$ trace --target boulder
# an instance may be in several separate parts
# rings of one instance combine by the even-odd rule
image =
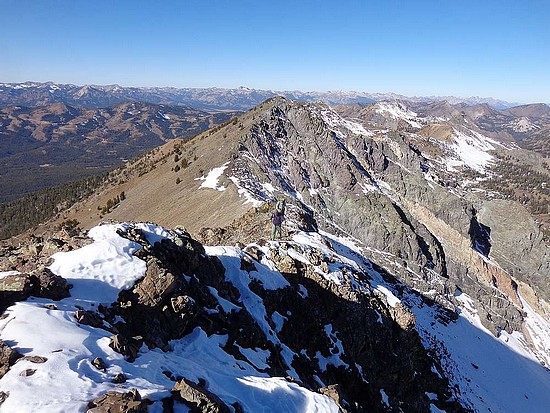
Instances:
[[[126,393],[111,391],[99,397],[88,403],[88,408],[87,413],[145,413],[148,411],[147,406],[148,404],[146,400],[142,400],[139,393],[136,389],[132,389]]]
[[[22,371],[21,371],[19,375],[23,377],[26,377],[34,375],[36,371],[36,369],[26,369]]]
[[[71,296],[69,291],[72,286],[63,278],[51,272],[48,268],[44,268],[44,269],[34,274],[38,280],[37,291],[33,295],[54,300],[60,300]]]
[[[127,380],[127,376],[122,373],[117,373],[113,378],[111,381],[112,383],[117,384],[125,383]]]
[[[10,367],[14,365],[18,359],[23,356],[16,351],[11,348],[2,341],[0,339],[0,379],[9,371]]]
[[[101,317],[96,313],[91,311],[85,310],[77,310],[74,315],[75,319],[81,324],[87,325],[98,328],[103,326],[103,321]]]
[[[133,361],[137,357],[140,346],[140,342],[132,338],[128,338],[121,334],[116,334],[110,338],[109,346],[115,351],[127,357],[129,361]]]
[[[196,409],[195,411],[205,413],[229,413],[230,411],[229,407],[217,396],[209,391],[202,385],[194,383],[182,377],[173,387],[172,392],[175,398],[183,402],[189,406]]]
[[[26,300],[33,293],[34,287],[34,283],[32,277],[27,274],[13,274],[15,275],[10,275],[0,278],[0,311],[2,311],[14,303],[18,301]]]
[[[107,366],[104,360],[100,357],[97,357],[93,359],[91,363],[96,369],[101,370],[106,370]]]

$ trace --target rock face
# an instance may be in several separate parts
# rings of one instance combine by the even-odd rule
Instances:
[[[344,119],[330,108],[322,105],[300,104],[276,97],[252,111],[253,121],[246,125],[236,154],[229,167],[239,186],[258,198],[270,202],[274,195],[286,197],[291,217],[301,210],[314,218],[314,227],[352,236],[368,247],[368,257],[384,268],[392,267],[391,271],[400,280],[452,310],[456,305],[454,294],[459,290],[474,298],[483,317],[483,324],[496,333],[502,330],[521,330],[523,320],[520,301],[514,287],[518,280],[534,285],[540,298],[548,300],[548,287],[545,275],[548,271],[549,252],[531,218],[518,204],[504,209],[502,203],[481,199],[460,188],[460,178],[430,160],[448,151],[431,137],[421,138],[415,132],[422,128],[422,122],[433,125],[432,117],[419,118],[403,105],[392,106],[388,104],[353,110],[348,108],[347,116],[355,121]],[[448,148],[457,136],[471,136],[481,140],[478,129],[471,130],[461,123],[448,126]],[[509,227],[500,215],[517,216],[525,217]],[[229,235],[210,229],[210,237],[232,239]],[[262,182],[272,182],[275,191],[267,192]],[[479,140],[479,145],[494,148],[498,144]],[[515,248],[517,240],[521,248]]]
[[[480,220],[491,228],[492,254],[512,276],[521,281],[531,284],[536,287],[539,295],[547,301],[550,301],[550,260],[550,252],[543,242],[542,235],[537,225],[526,209],[514,202],[499,200],[493,200],[483,204],[479,212]]]

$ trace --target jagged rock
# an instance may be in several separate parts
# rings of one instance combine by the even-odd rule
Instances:
[[[8,398],[10,393],[8,392],[0,391],[0,407],[4,401]]]
[[[75,319],[81,324],[88,325],[98,328],[103,326],[103,321],[101,317],[97,313],[87,310],[77,310],[74,315]]]
[[[45,304],[44,307],[50,310],[56,310],[58,309],[56,305],[54,304]]]
[[[398,304],[394,307],[389,307],[389,313],[391,317],[403,330],[408,331],[414,331],[416,323],[416,319],[413,313],[409,310],[403,306]]]
[[[88,408],[87,413],[146,413],[148,404],[146,400],[142,400],[139,392],[135,389],[131,389],[128,393],[123,393],[111,391],[102,396],[99,397],[88,403]]]
[[[15,350],[14,350],[7,345],[0,339],[0,378],[2,378],[9,370],[11,366],[13,366],[22,355]]]
[[[134,294],[139,297],[138,303],[147,307],[153,307],[157,306],[178,289],[178,285],[182,282],[180,278],[175,276],[164,268],[160,267],[158,260],[149,260],[147,263],[147,270],[144,278],[134,289]]]
[[[184,233],[174,231],[172,236],[181,241],[177,243],[166,238],[152,246],[148,244],[135,254],[147,262],[147,268],[145,276],[135,284],[133,288],[120,293],[117,306],[108,311],[110,321],[117,315],[123,318],[127,322],[116,324],[119,331],[126,337],[142,336],[147,346],[168,349],[168,341],[182,336],[192,329],[191,325],[201,313],[201,320],[211,326],[212,322],[190,296],[189,291],[194,291],[194,296],[207,297],[211,300],[204,305],[209,308],[215,307],[215,300],[205,286],[219,283],[223,278],[224,269],[217,259],[207,257],[202,245]],[[128,231],[121,233],[135,241],[147,243],[143,238]],[[205,281],[204,285],[195,281],[201,278]],[[188,281],[184,275],[195,275]]]
[[[100,357],[97,357],[93,359],[91,363],[96,369],[100,370],[104,370],[108,367],[107,366],[104,360]]]
[[[195,314],[198,310],[194,300],[190,297],[186,295],[178,295],[180,296],[171,297],[170,301],[171,303],[172,312],[182,314],[183,317],[186,314]]]
[[[203,386],[194,383],[182,377],[174,386],[171,393],[177,398],[196,410],[197,412],[208,413],[229,413],[230,411],[229,407],[217,396],[209,391]]]
[[[127,357],[131,361],[136,360],[140,346],[140,342],[132,338],[128,338],[120,334],[115,334],[117,335],[111,336],[109,346],[115,351]]]
[[[42,270],[34,274],[38,279],[38,283],[36,295],[39,297],[48,298],[57,301],[71,296],[69,291],[72,286],[63,278],[52,273],[47,267]]]
[[[117,373],[113,378],[111,381],[112,383],[117,384],[125,383],[127,380],[127,376],[122,373]]]
[[[298,266],[299,266],[298,262],[291,257],[287,254],[280,254],[279,250],[273,249],[269,258],[273,261],[278,271],[284,274],[296,274],[298,271]]]

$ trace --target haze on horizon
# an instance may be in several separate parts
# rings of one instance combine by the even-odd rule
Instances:
[[[233,88],[243,86],[257,89],[317,91],[339,90],[378,93],[392,92],[409,96],[481,96],[522,103],[550,102],[550,32],[547,21],[550,11],[550,2],[542,0],[512,1],[451,1],[345,0],[337,3],[324,0],[265,2],[245,0],[236,2],[212,1],[118,2],[94,1],[0,0],[0,82],[51,81],[61,83],[136,86],[209,87]]]

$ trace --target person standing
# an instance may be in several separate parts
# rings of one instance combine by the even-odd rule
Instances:
[[[284,214],[286,205],[285,200],[277,201],[275,211],[271,216],[273,226],[272,229],[272,234],[271,239],[274,240],[277,238],[281,238],[282,231],[281,230],[284,219]]]

